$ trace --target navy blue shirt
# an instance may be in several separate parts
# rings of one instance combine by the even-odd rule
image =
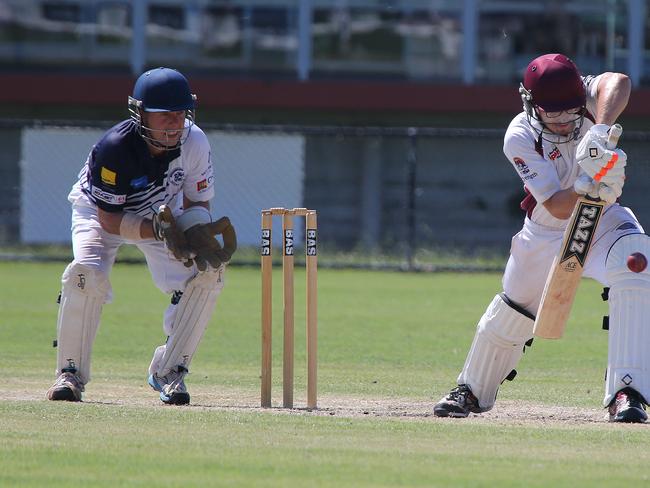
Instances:
[[[69,200],[76,205],[89,205],[96,206],[107,212],[128,212],[151,218],[163,203],[169,206],[176,212],[181,210],[184,197],[195,202],[208,201],[214,197],[214,180],[210,144],[205,134],[197,125],[187,126],[188,133],[181,148],[166,152],[158,156],[152,156],[134,121],[128,119],[116,125],[107,131],[92,149],[69,196]]]
[[[129,118],[109,129],[91,151],[86,168],[86,175],[80,179],[82,191],[100,208],[108,212],[128,211],[139,214],[146,209],[157,209],[158,205],[165,203],[165,179],[170,162],[180,156],[180,149],[166,152],[159,156],[152,156],[145,141],[139,134],[135,122]]]

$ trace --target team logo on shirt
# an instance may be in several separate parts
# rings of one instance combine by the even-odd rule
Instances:
[[[169,177],[169,179],[170,183],[176,186],[180,186],[183,182],[185,178],[185,174],[183,169],[181,168],[177,168],[172,171],[172,172]]]
[[[102,167],[100,173],[101,181],[106,184],[111,185],[116,185],[116,172],[112,171],[105,167]]]
[[[208,184],[207,179],[200,180],[202,181],[197,182],[197,191],[200,192],[208,188]]]
[[[561,157],[561,153],[559,149],[557,147],[553,147],[555,148],[549,153],[549,158],[552,160],[554,160],[560,157]]]
[[[513,160],[514,164],[515,164],[517,169],[520,173],[524,175],[529,173],[530,169],[527,165],[524,160],[518,157],[514,157]]]

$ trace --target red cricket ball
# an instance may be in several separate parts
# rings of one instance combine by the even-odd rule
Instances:
[[[627,261],[627,265],[630,270],[636,273],[640,273],[644,271],[647,267],[648,263],[647,259],[643,253],[635,252],[628,256]]]

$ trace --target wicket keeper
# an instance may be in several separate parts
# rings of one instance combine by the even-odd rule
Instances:
[[[74,259],[63,272],[57,327],[57,352],[56,381],[46,394],[49,400],[82,401],[82,393],[91,378],[91,351],[100,322],[103,305],[111,301],[110,273],[119,247],[124,243],[135,245],[144,253],[149,271],[156,286],[171,297],[171,302],[164,314],[163,329],[167,338],[166,343],[156,348],[149,369],[148,382],[165,404],[187,404],[191,400],[184,379],[223,287],[225,267],[236,247],[235,231],[226,216],[213,223],[208,209],[215,190],[210,145],[204,133],[194,122],[196,96],[192,94],[187,79],[177,70],[162,67],[147,71],[138,78],[128,102],[130,117],[108,130],[92,149],[68,198],[72,205],[72,238]],[[216,234],[223,234],[224,246],[215,238]],[[126,341],[129,331],[125,328],[123,333]]]

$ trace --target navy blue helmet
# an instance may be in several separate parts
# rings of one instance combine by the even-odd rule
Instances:
[[[194,123],[194,114],[196,95],[192,94],[187,79],[178,71],[170,68],[160,67],[145,72],[137,78],[133,91],[133,95],[128,98],[128,106],[131,117],[137,125],[141,135],[151,144],[157,147],[169,150],[176,149],[185,141]],[[183,130],[184,134],[177,142],[166,144],[153,136],[153,132],[159,132],[166,136],[166,131],[156,131],[143,124],[143,112],[178,112],[185,111],[186,124]]]

